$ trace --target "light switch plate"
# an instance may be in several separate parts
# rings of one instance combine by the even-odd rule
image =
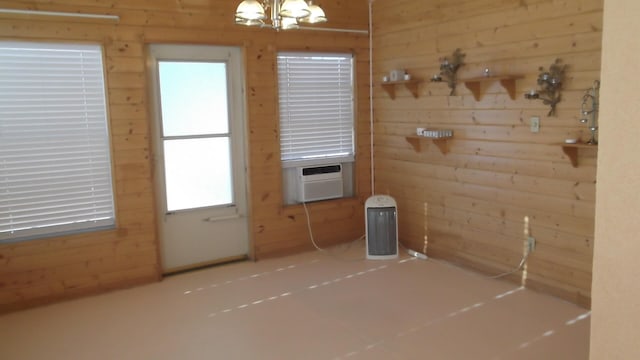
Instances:
[[[538,133],[540,129],[540,118],[536,116],[530,118],[530,128],[531,132],[536,133]]]

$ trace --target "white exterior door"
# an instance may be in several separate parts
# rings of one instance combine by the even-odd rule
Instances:
[[[243,79],[241,49],[232,47],[177,45],[151,45],[149,49],[149,63],[154,92],[154,152],[159,231],[163,271],[168,273],[248,256],[249,248],[244,141],[245,127]]]

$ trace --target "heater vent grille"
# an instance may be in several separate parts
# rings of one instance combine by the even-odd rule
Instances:
[[[397,208],[395,202],[391,197],[385,196],[374,196],[367,200],[366,206],[366,227],[367,259],[391,259],[398,257],[397,218]]]

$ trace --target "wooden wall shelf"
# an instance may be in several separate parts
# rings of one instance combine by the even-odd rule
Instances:
[[[524,77],[523,76],[517,75],[507,75],[503,76],[480,77],[463,80],[465,85],[472,93],[476,101],[480,101],[482,96],[482,83],[487,82],[492,82],[499,81],[501,85],[508,93],[511,99],[514,100],[516,99],[516,80]]]
[[[393,81],[381,83],[382,88],[387,92],[391,99],[395,99],[395,91],[397,85],[403,85],[410,91],[414,98],[418,99],[418,84],[422,82],[421,80],[417,79],[413,79],[409,80]]]
[[[572,165],[574,168],[578,167],[578,150],[581,148],[588,148],[597,149],[597,145],[588,144],[584,143],[580,143],[572,144],[565,143],[561,144],[563,152],[567,155],[570,160]]]
[[[406,136],[405,138],[408,143],[412,145],[412,146],[416,152],[421,152],[421,142],[428,140],[432,141],[439,149],[442,154],[448,153],[447,141],[453,137],[432,138],[421,136],[414,135],[416,136]]]

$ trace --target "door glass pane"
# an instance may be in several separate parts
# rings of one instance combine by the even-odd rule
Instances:
[[[196,62],[181,62],[159,61],[159,73],[163,137],[214,134],[225,134],[229,132],[228,119],[226,63]]]
[[[232,173],[229,137],[222,138],[208,138],[169,140],[164,141],[165,170],[167,207],[167,211],[173,211],[229,204],[233,203]]]

